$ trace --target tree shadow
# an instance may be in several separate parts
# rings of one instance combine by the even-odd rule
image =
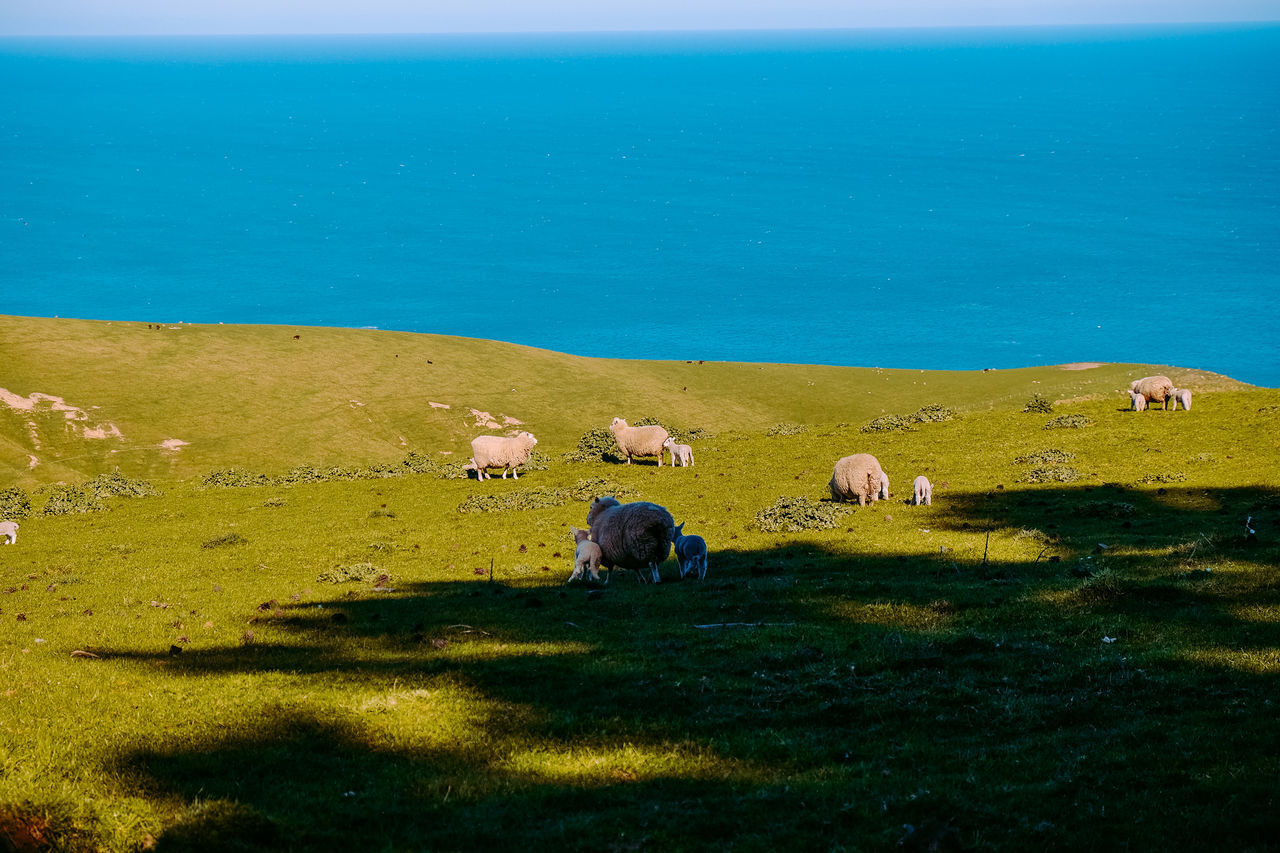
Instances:
[[[763,549],[718,549],[708,581],[639,585],[620,575],[609,587],[514,587],[482,580],[418,583],[303,602],[269,602],[248,617],[262,635],[250,643],[171,654],[103,650],[178,677],[277,672],[365,689],[462,690],[484,709],[464,737],[398,746],[358,723],[283,710],[274,722],[213,740],[121,749],[121,769],[147,792],[231,804],[206,814],[193,806],[161,839],[161,849],[199,849],[195,838],[228,836],[247,849],[351,844],[414,849],[488,848],[516,838],[533,848],[616,845],[618,849],[705,849],[728,837],[740,849],[878,847],[919,844],[901,826],[930,827],[944,848],[1070,848],[1076,838],[1103,838],[1115,846],[1200,845],[1266,849],[1278,827],[1273,786],[1280,740],[1266,707],[1280,699],[1270,658],[1280,649],[1280,620],[1248,617],[1249,608],[1280,606],[1276,579],[1239,577],[1200,568],[1205,559],[1280,565],[1277,545],[1246,539],[1236,517],[1274,515],[1278,494],[1261,488],[1151,492],[1104,486],[943,495],[933,507],[912,508],[936,528],[977,532],[992,528],[1047,528],[1058,560],[959,557],[946,553],[867,553],[800,537]],[[515,758],[527,753],[545,756],[548,768],[566,754],[586,755],[606,770],[555,773]],[[672,755],[669,768],[632,774],[616,755],[620,743],[647,756]],[[1190,539],[1198,550],[1163,570],[1152,571],[1151,551],[1170,550]]]

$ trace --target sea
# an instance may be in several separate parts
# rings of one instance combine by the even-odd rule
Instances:
[[[1154,363],[1216,371],[1253,384],[1280,385],[1280,26],[1262,25],[415,36],[0,39],[0,314],[144,321],[370,327],[504,340],[591,357],[779,362],[964,370],[1096,361]]]

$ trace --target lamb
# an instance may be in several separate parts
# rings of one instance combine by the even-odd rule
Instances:
[[[9,545],[16,543],[16,537],[19,526],[17,522],[9,521],[0,522],[0,538],[4,538],[4,544]]]
[[[1131,409],[1134,411],[1143,411],[1146,407],[1146,398],[1140,392],[1130,390],[1129,393],[1131,400]]]
[[[874,502],[883,494],[887,494],[888,478],[874,456],[863,453],[844,457],[837,461],[829,486],[833,500],[838,501],[857,499],[860,506],[865,506],[868,501]]]
[[[529,461],[533,447],[537,444],[537,439],[529,432],[523,431],[512,437],[487,435],[480,436],[472,440],[471,445],[473,452],[470,467],[474,467],[479,480],[486,479],[486,470],[492,468],[503,468],[502,476],[505,480],[509,469],[518,481],[517,466],[525,464]],[[487,475],[491,480],[493,475]]]
[[[670,434],[661,426],[653,425],[630,427],[625,419],[616,416],[611,423],[610,429],[621,452],[626,458],[627,464],[631,464],[631,457],[656,457],[661,468],[665,442]]]
[[[932,501],[932,485],[926,476],[921,475],[914,479],[912,505],[931,505]]]
[[[1165,375],[1155,375],[1130,382],[1130,391],[1142,394],[1148,403],[1162,403],[1165,409],[1169,409],[1169,403],[1172,398],[1171,393],[1174,387],[1172,381]]]
[[[600,546],[589,539],[589,531],[570,526],[570,533],[577,544],[574,561],[574,569],[568,580],[571,582],[582,578],[585,571],[589,573],[592,580],[599,582],[599,569],[601,562],[602,554]]]
[[[707,546],[705,541],[700,535],[682,535],[683,523],[675,528],[673,544],[682,580],[688,575],[696,572],[698,581],[703,581],[707,568]]]
[[[673,437],[669,437],[663,442],[663,446],[667,448],[671,455],[671,464],[674,468],[678,461],[682,467],[692,466],[694,462],[691,445],[680,444],[676,443]]]
[[[1190,389],[1180,388],[1173,388],[1170,393],[1174,401],[1174,409],[1176,412],[1179,402],[1185,410],[1190,411],[1192,398]]]
[[[882,471],[880,477],[880,482],[879,499],[883,500],[887,500],[889,496],[889,478],[887,474]]]
[[[638,579],[642,582],[646,579],[640,570],[645,569],[654,583],[660,583],[658,566],[667,558],[676,535],[673,517],[664,507],[648,502],[621,503],[611,496],[593,498],[588,511],[587,522],[591,539],[598,543],[602,552],[601,565],[611,569],[620,568],[636,570]]]

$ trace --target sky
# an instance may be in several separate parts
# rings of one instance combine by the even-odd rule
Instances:
[[[0,35],[123,35],[513,32],[904,27],[1276,21],[1280,19],[1280,0],[0,0]]]

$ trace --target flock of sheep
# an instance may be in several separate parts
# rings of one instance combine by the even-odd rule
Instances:
[[[691,574],[703,581],[707,570],[707,544],[701,536],[684,534],[665,507],[645,501],[622,504],[612,497],[594,498],[587,513],[587,529],[569,527],[576,546],[570,582],[587,578],[600,581],[600,568],[635,570],[640,581],[660,582],[658,568],[674,547],[681,579]],[[829,484],[831,498],[839,502],[856,500],[860,506],[889,497],[889,477],[872,454],[858,453],[837,460]],[[656,457],[660,468],[665,453],[670,453],[671,465],[693,466],[692,447],[677,443],[661,425],[631,426],[623,418],[614,418],[609,428],[627,464],[634,458]],[[537,439],[526,431],[510,437],[486,435],[472,440],[473,454],[467,468],[475,470],[479,480],[493,477],[485,472],[501,468],[504,480],[509,470],[518,480],[517,467],[527,463]],[[1143,411],[1149,403],[1191,409],[1191,391],[1176,388],[1168,377],[1159,375],[1132,381],[1128,392],[1133,410]],[[914,479],[911,505],[932,505],[933,486],[923,474]]]

